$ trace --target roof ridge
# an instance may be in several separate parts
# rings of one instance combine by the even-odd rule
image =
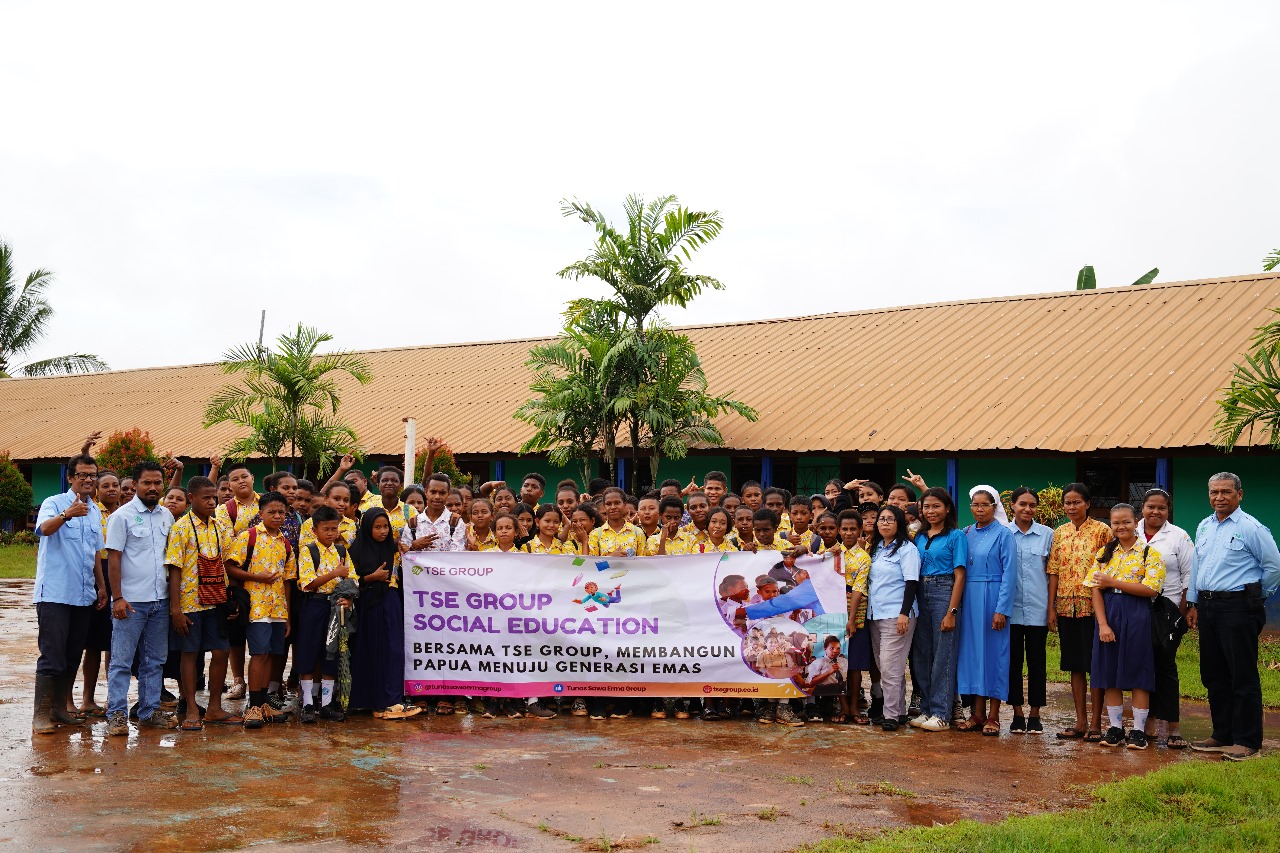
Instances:
[[[791,316],[671,326],[677,331],[762,325],[810,320],[865,316],[923,309],[994,303],[1012,303],[1072,297],[1093,297],[1131,293],[1136,289],[1144,290],[1167,289],[1225,283],[1280,279],[1280,272],[1261,272],[1235,276],[1152,283],[1144,285],[1113,286],[1082,291],[1070,290],[976,298]],[[397,346],[393,347],[340,350],[354,354],[370,354],[530,343],[555,340],[556,334],[529,337]],[[115,375],[148,371],[184,369],[219,366],[222,362],[201,362],[189,364],[148,366],[65,376],[5,377],[0,382],[22,381]]]

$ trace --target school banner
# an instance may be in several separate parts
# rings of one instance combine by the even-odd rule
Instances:
[[[404,554],[405,694],[517,697],[611,695],[662,697],[684,696],[778,698],[832,692],[843,683],[845,658],[825,642],[831,635],[843,641],[847,618],[844,580],[838,554],[784,560],[778,552],[709,554],[644,558],[534,555],[493,552],[417,552]]]

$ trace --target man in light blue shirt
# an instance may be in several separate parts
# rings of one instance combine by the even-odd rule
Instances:
[[[33,721],[33,733],[42,734],[56,732],[58,724],[84,725],[84,718],[69,713],[66,699],[87,640],[92,610],[106,606],[106,589],[96,571],[97,553],[103,544],[101,514],[92,496],[99,472],[93,457],[83,453],[69,460],[66,468],[70,486],[68,491],[43,500],[37,516],[38,547],[34,602],[37,611],[39,656],[37,661]]]
[[[108,567],[113,594],[112,613],[114,621],[108,683],[108,735],[128,736],[127,708],[132,664],[140,648],[138,671],[139,693],[139,725],[168,730],[176,725],[174,718],[159,708],[163,680],[162,671],[168,653],[169,621],[169,587],[164,557],[168,534],[174,520],[168,510],[159,503],[164,484],[163,468],[156,462],[142,462],[133,471],[136,489],[135,498],[118,508],[108,519],[107,533]]]
[[[1227,471],[1214,475],[1209,482],[1209,501],[1215,512],[1199,524],[1195,537],[1196,559],[1187,593],[1187,625],[1200,629],[1200,672],[1208,694],[1213,732],[1211,738],[1191,744],[1195,751],[1221,753],[1226,760],[1243,761],[1259,755],[1263,729],[1262,695],[1258,667],[1258,638],[1265,624],[1265,599],[1280,587],[1280,552],[1270,531],[1240,507],[1244,491],[1239,477]]]

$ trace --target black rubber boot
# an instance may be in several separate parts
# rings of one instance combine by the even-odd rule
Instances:
[[[50,716],[55,723],[70,726],[81,726],[86,725],[86,718],[78,713],[72,713],[65,704],[74,674],[66,674],[61,676],[54,677],[54,691]]]
[[[48,734],[56,732],[58,728],[50,715],[56,688],[53,676],[36,674],[32,729],[34,734]]]

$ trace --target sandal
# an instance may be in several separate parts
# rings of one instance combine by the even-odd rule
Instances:
[[[1088,743],[1100,743],[1103,739],[1103,735],[1101,731],[1095,730],[1089,730],[1084,736],[1084,741]]]
[[[1001,729],[999,721],[987,721],[982,728],[982,736],[999,736]]]
[[[203,721],[198,719],[194,721],[183,721],[179,727],[180,730],[185,731],[203,731]]]
[[[853,716],[852,720],[855,725],[870,725],[870,718],[864,713],[859,712]]]
[[[80,714],[87,717],[106,718],[106,710],[96,703],[87,703],[79,709]]]
[[[831,718],[830,722],[834,724],[842,724],[846,723],[846,716],[842,713],[836,713]]]
[[[1184,749],[1188,747],[1188,742],[1184,739],[1180,733],[1176,733],[1168,735],[1166,743],[1167,748],[1172,749]]]
[[[442,701],[437,703],[435,711],[436,710],[437,715],[453,715],[455,710],[453,705],[448,702]]]
[[[203,722],[207,724],[218,725],[234,725],[238,726],[244,724],[244,719],[242,715],[232,714],[224,718],[212,719],[205,718]]]
[[[1072,727],[1056,733],[1056,738],[1061,739],[1078,739],[1084,737],[1086,733],[1076,728]]]
[[[955,729],[962,732],[981,731],[983,727],[986,723],[985,719],[970,718],[964,722],[956,725]]]

